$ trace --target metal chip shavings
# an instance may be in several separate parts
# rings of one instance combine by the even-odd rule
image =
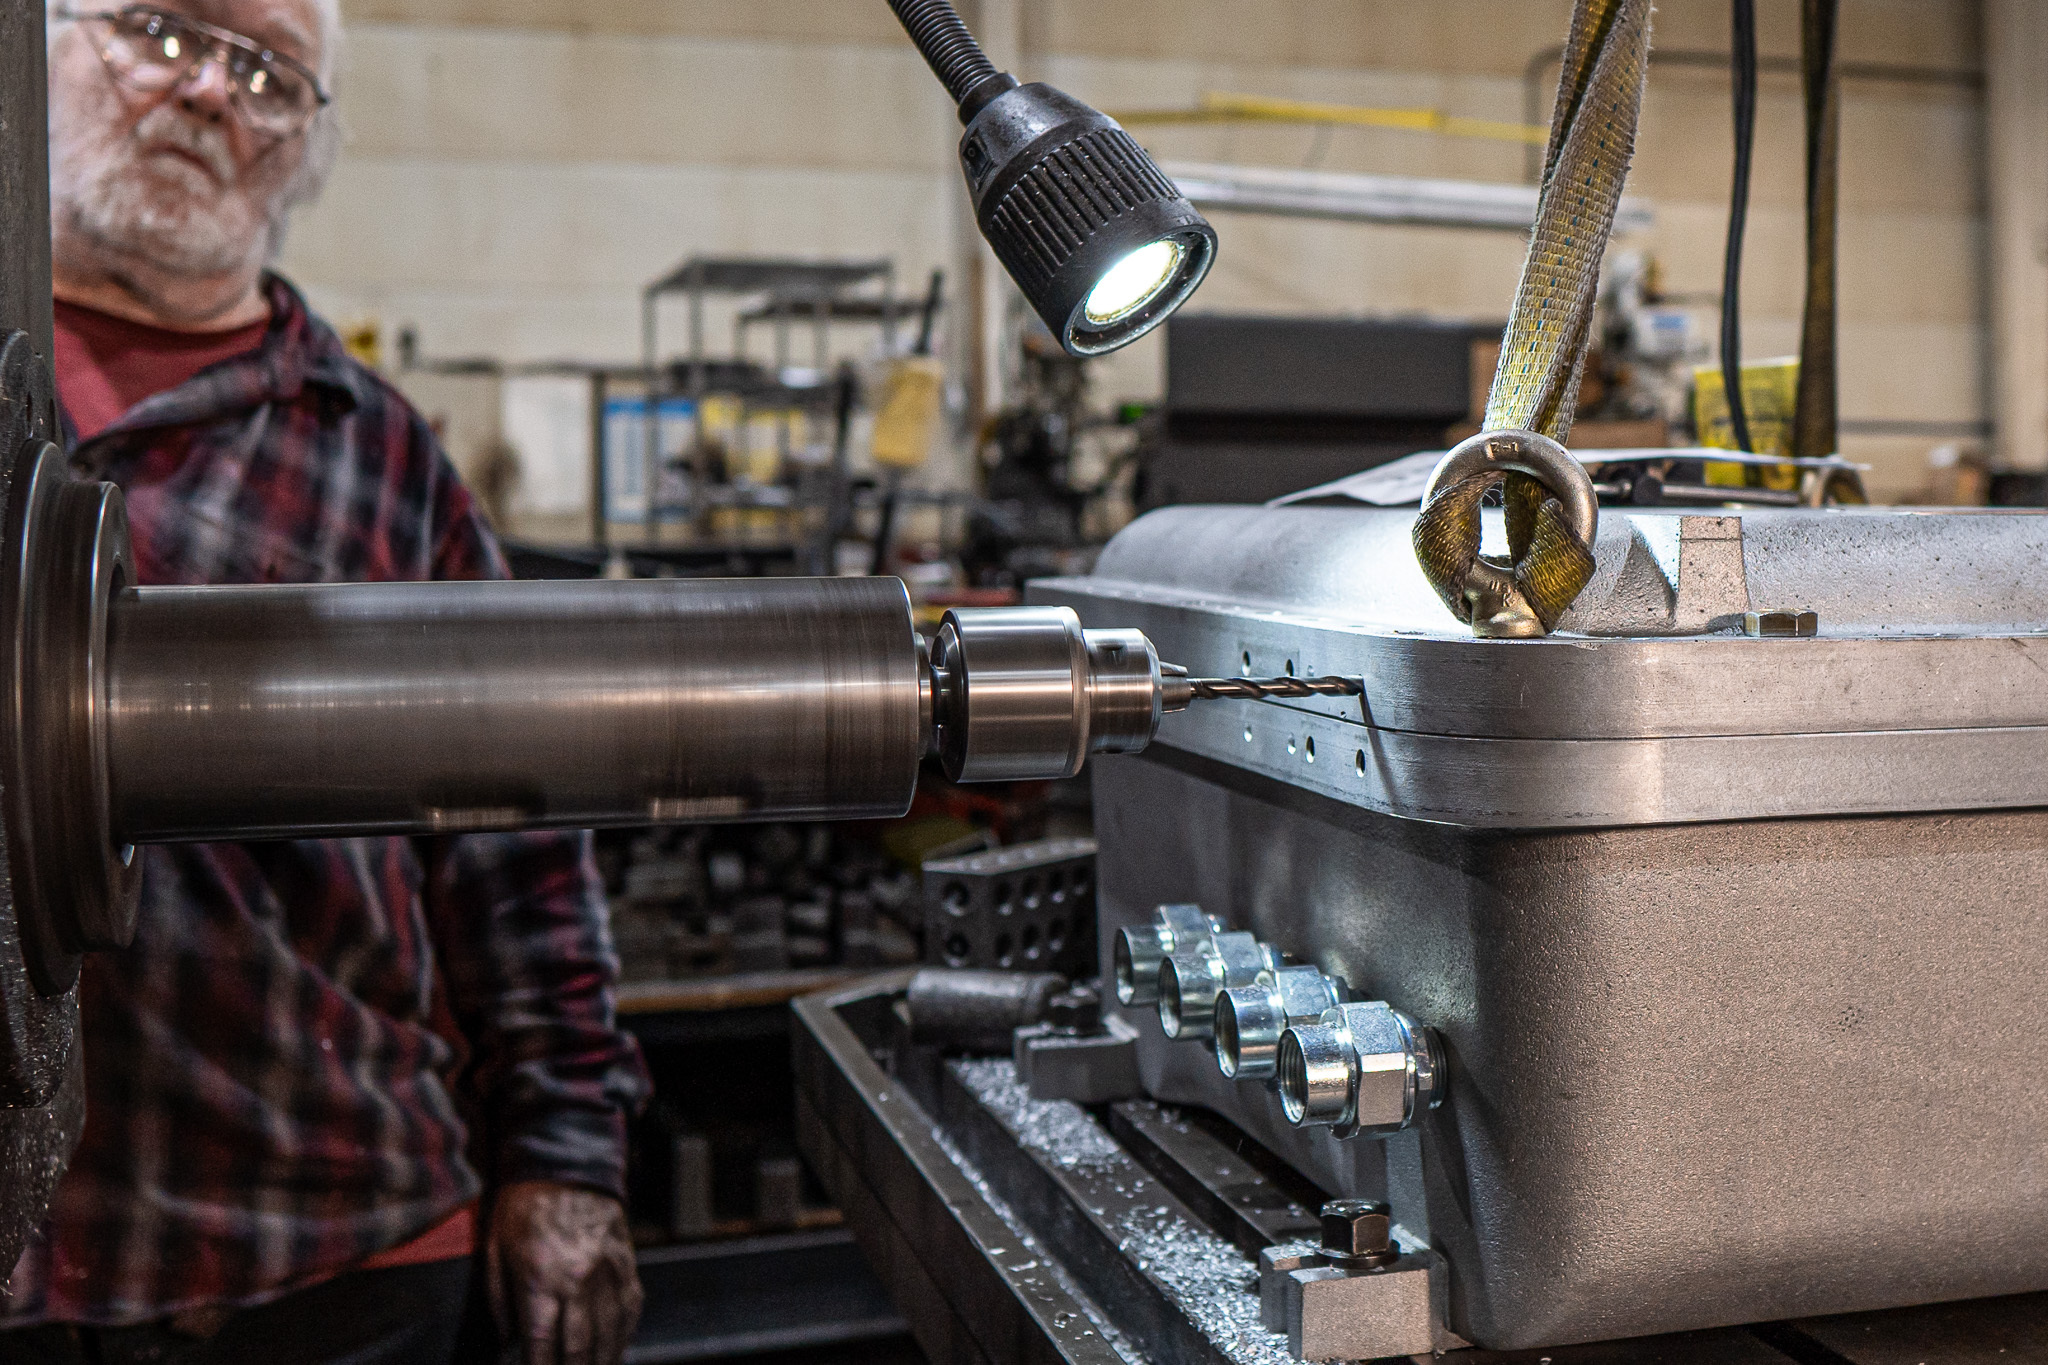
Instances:
[[[1152,1203],[1136,1196],[1158,1184],[1087,1111],[1068,1101],[1034,1101],[1016,1079],[1014,1064],[1009,1059],[963,1059],[949,1064],[960,1083],[1013,1134],[1021,1147],[1062,1170],[1107,1181],[1110,1189],[1134,1202],[1124,1203],[1112,1222],[1122,1254],[1149,1277],[1231,1365],[1296,1365],[1283,1335],[1267,1331],[1259,1320],[1256,1265],[1231,1244],[1185,1216],[1173,1202]],[[947,1150],[965,1170],[973,1171],[949,1142]]]
[[[1035,1101],[1016,1080],[1014,1063],[1008,1058],[962,1059],[951,1064],[959,1079],[1017,1138],[1024,1149],[1041,1154],[1061,1168],[1071,1170],[1086,1166],[1111,1167],[1131,1161],[1119,1144],[1079,1106],[1069,1101]]]
[[[1050,1255],[1008,1204],[992,1188],[968,1156],[944,1129],[935,1124],[930,1131],[934,1140],[952,1162],[974,1185],[980,1197],[1012,1233],[1020,1250],[1034,1257],[1035,1261],[1009,1266],[1013,1275],[1035,1270],[1044,1272],[1067,1296],[1086,1310],[1090,1327],[1124,1360],[1133,1365],[1150,1365],[1147,1357],[1101,1313],[1055,1255]],[[1054,1316],[1053,1325],[1063,1332],[1072,1325],[1072,1319],[1062,1314]],[[1000,1255],[1000,1249],[991,1249],[991,1255]]]

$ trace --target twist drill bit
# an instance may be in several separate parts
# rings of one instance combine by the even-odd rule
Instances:
[[[1363,693],[1362,680],[1355,678],[1329,676],[1313,678],[1289,677],[1268,678],[1233,678],[1189,679],[1190,696],[1197,699],[1247,699],[1288,698],[1314,696],[1357,696]]]
[[[1329,676],[1313,678],[1284,677],[1270,678],[1189,678],[1182,667],[1162,663],[1161,670],[1164,687],[1164,709],[1171,712],[1183,709],[1193,700],[1236,699],[1255,700],[1317,696],[1361,696],[1364,690],[1362,678]]]

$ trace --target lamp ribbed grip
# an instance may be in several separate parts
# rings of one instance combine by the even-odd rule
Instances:
[[[1116,218],[1146,204],[1176,201],[1180,193],[1129,134],[1118,128],[1093,128],[1049,153],[1007,190],[987,218],[984,232],[1002,262],[1027,293],[1045,287],[1097,229]]]

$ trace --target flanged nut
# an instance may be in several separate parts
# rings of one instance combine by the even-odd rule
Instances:
[[[1390,1264],[1400,1256],[1400,1250],[1393,1238],[1390,1206],[1385,1202],[1360,1200],[1332,1200],[1324,1203],[1320,1208],[1321,1251],[1330,1265],[1347,1270],[1377,1269]]]
[[[1169,904],[1156,907],[1152,924],[1125,927],[1113,939],[1112,963],[1117,999],[1125,1007],[1153,1004],[1158,1000],[1158,976],[1160,967],[1171,953],[1189,941],[1222,929],[1222,922],[1203,913],[1198,904]]]
[[[1279,952],[1260,943],[1250,932],[1215,932],[1175,950],[1160,967],[1158,975],[1158,1013],[1162,1029],[1170,1039],[1202,1039],[1211,1035],[1218,995],[1226,989],[1252,984],[1278,966]]]
[[[1276,1074],[1278,1049],[1281,1036],[1290,1024],[1316,1022],[1326,1010],[1343,1002],[1344,986],[1312,965],[1282,967],[1251,985],[1228,989],[1217,996],[1212,1031],[1216,1059],[1222,1075],[1236,1079],[1266,1079]]]
[[[1435,1033],[1383,1001],[1335,1005],[1315,1023],[1289,1026],[1278,1046],[1277,1081],[1284,1114],[1294,1126],[1330,1126],[1340,1138],[1358,1135],[1383,1136],[1411,1126],[1423,1112],[1440,1104],[1447,1086],[1440,1044]]]

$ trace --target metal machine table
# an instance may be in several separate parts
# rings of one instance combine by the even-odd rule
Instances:
[[[1139,1360],[1210,1365],[1285,1365],[1286,1339],[1259,1325],[1255,1257],[1258,1246],[1299,1236],[1310,1220],[1297,1190],[1263,1171],[1251,1143],[1218,1139],[1219,1123],[1142,1100],[1095,1108],[1028,1099],[1006,1059],[952,1059],[909,1045],[894,1008],[908,974],[893,972],[795,1002],[799,1137],[805,1154],[847,1214],[862,1249],[929,1357],[940,1365],[1106,1365]],[[2048,1293],[1531,1351],[1453,1353],[1457,1365],[2023,1365],[2048,1361]]]

